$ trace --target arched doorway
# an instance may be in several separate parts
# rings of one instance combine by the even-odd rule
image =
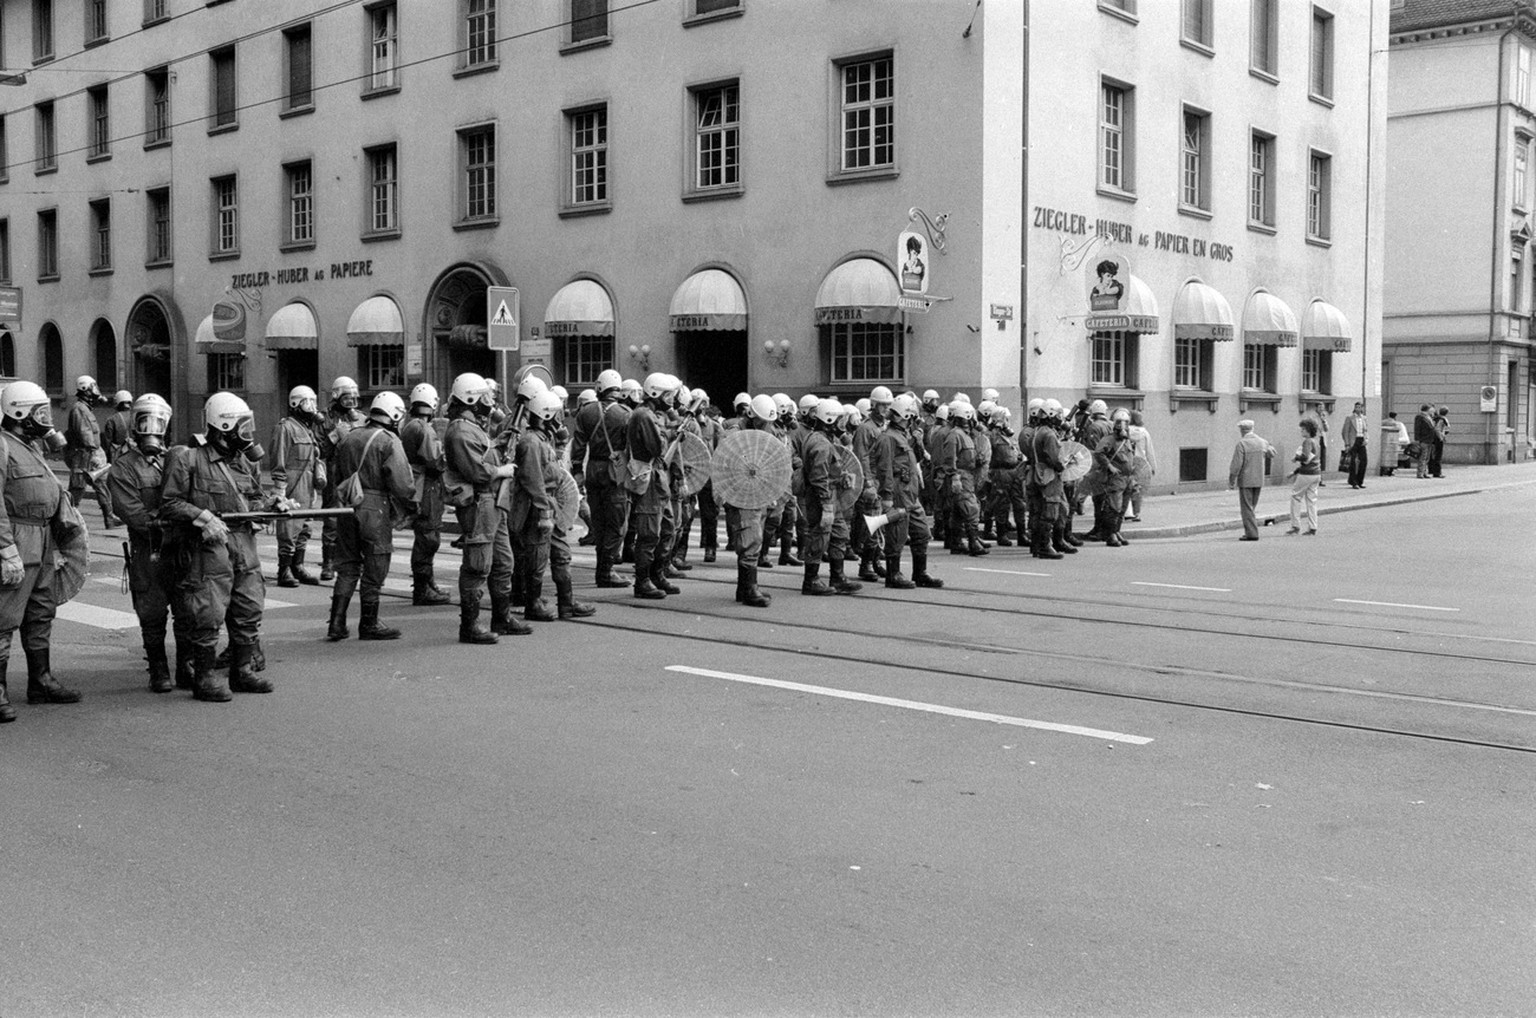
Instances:
[[[160,395],[172,404],[174,414],[181,415],[185,408],[181,405],[187,388],[184,379],[178,387],[174,370],[176,344],[182,329],[171,320],[165,304],[156,296],[147,296],[140,299],[127,316],[125,328],[129,355],[127,362],[127,385],[136,395],[152,392]]]
[[[17,368],[14,336],[7,329],[0,329],[0,378],[11,379],[16,378]]]
[[[694,271],[675,291],[669,307],[670,326],[674,337],[677,362],[687,385],[706,390],[715,406],[728,412],[735,393],[748,390],[749,374],[748,307],[744,289],[736,276],[722,267],[705,266]]]
[[[116,334],[110,322],[105,319],[99,319],[92,324],[90,332],[94,361],[93,374],[101,391],[109,397],[118,389],[118,367]]]
[[[65,371],[62,338],[57,327],[51,321],[44,324],[39,333],[40,357],[42,368],[42,386],[53,397],[62,400],[69,394],[65,389]]]
[[[434,385],[442,392],[447,392],[453,378],[464,372],[474,372],[506,383],[506,379],[500,377],[497,353],[487,347],[486,291],[489,286],[510,286],[506,275],[494,266],[481,263],[461,263],[450,268],[441,275],[430,290],[426,306],[426,328],[431,364],[428,372]]]

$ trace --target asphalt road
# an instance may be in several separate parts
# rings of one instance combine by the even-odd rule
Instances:
[[[55,670],[87,691],[81,706],[28,708],[0,733],[0,851],[8,863],[0,914],[0,1017],[106,1015],[1530,1015],[1536,998],[1536,813],[1536,627],[1532,627],[1531,487],[1326,518],[1321,536],[1240,542],[1230,533],[1089,549],[1063,562],[1039,562],[1014,549],[979,558],[934,556],[946,590],[805,599],[787,568],[763,574],[777,596],[767,611],[735,606],[731,568],[697,566],[682,595],[654,605],[604,590],[599,616],[481,649],[454,644],[457,612],[386,601],[384,616],[407,631],[399,643],[323,642],[326,590],[271,588],[265,640],[278,693],[215,706],[147,692],[125,594],[94,581],[56,627]]]

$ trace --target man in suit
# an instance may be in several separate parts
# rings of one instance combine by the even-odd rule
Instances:
[[[1229,472],[1229,490],[1236,488],[1239,492],[1244,534],[1242,541],[1255,541],[1259,539],[1256,507],[1259,496],[1270,469],[1275,450],[1265,439],[1252,433],[1256,424],[1251,420],[1242,420],[1238,425],[1240,436],[1235,448]]]

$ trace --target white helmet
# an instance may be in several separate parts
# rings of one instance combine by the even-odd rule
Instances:
[[[976,410],[969,403],[954,399],[949,406],[949,415],[951,419],[956,421],[971,422],[976,418]]]
[[[605,369],[596,377],[595,389],[599,393],[620,389],[623,381],[622,376],[614,369]]]
[[[983,390],[982,397],[984,401],[988,401],[997,402],[1000,398],[1000,394],[998,390],[994,388],[987,388]]]
[[[798,409],[803,412],[808,411],[819,410],[819,406],[823,402],[821,398],[813,394],[808,393],[802,396],[798,402]]]
[[[375,396],[370,405],[369,416],[380,422],[389,425],[398,425],[404,418],[406,414],[406,407],[404,402],[398,394],[390,391],[384,391]]]
[[[358,406],[359,392],[357,384],[352,378],[345,376],[339,376],[333,382],[331,389],[331,395],[332,401],[348,409],[354,409]]]
[[[419,404],[427,406],[430,410],[435,412],[438,408],[440,400],[438,392],[433,385],[424,382],[416,385],[410,392],[409,401],[414,406]]]
[[[88,375],[82,375],[77,377],[75,385],[77,391],[97,392],[97,383],[95,379]]]
[[[119,409],[126,409],[130,407],[134,400],[133,395],[127,390],[118,390],[114,395],[112,399],[115,407]]]
[[[1107,415],[1108,409],[1106,402],[1101,399],[1095,399],[1088,405],[1088,412],[1090,416],[1100,416]]]
[[[979,418],[983,420],[987,420],[996,408],[996,402],[990,399],[984,399],[976,408],[976,413]]]
[[[940,421],[947,422],[950,416],[950,405],[941,403],[934,411],[935,420]]]
[[[554,385],[549,390],[560,400],[563,405],[568,402],[569,398],[568,390],[564,387],[560,385]]]
[[[893,403],[893,396],[891,391],[888,387],[881,385],[873,388],[870,393],[869,398],[871,404],[885,405],[889,405]]]
[[[550,391],[550,387],[539,377],[530,371],[518,382],[516,394],[521,399],[530,400],[539,393]]]
[[[146,393],[133,402],[131,409],[131,430],[136,434],[142,435],[165,436],[172,413],[170,405],[161,397],[153,393]]]
[[[1045,404],[1045,400],[1041,398],[1037,397],[1030,400],[1027,407],[1028,416],[1032,417],[1044,408]]]
[[[951,402],[962,402],[967,404],[971,404],[971,398],[966,392],[956,392],[952,398]]]
[[[704,389],[695,387],[691,393],[694,405],[696,409],[709,405],[710,401],[707,393]]]
[[[868,398],[860,398],[855,403],[855,408],[860,412],[861,416],[868,416],[871,410],[871,400]]]
[[[830,427],[835,424],[843,414],[842,404],[834,398],[826,398],[817,400],[814,411],[815,417],[819,422]]]
[[[546,422],[554,419],[563,408],[564,404],[553,390],[547,390],[532,395],[528,405],[528,410],[531,416]]]
[[[1048,398],[1044,400],[1043,411],[1047,417],[1058,420],[1062,418],[1063,414],[1063,406],[1056,398]]]
[[[308,412],[313,413],[317,410],[318,400],[316,392],[310,387],[306,385],[297,385],[292,388],[288,395],[288,406],[292,409],[301,409]]]
[[[941,397],[939,392],[931,388],[924,391],[922,395],[922,401],[926,404],[930,402],[936,403],[940,401]]]
[[[1125,408],[1117,408],[1111,415],[1111,422],[1124,422],[1129,424],[1131,419],[1130,411]]]
[[[901,420],[909,420],[916,416],[919,404],[915,398],[904,393],[902,395],[893,399],[891,405],[891,413]]]
[[[227,434],[233,434],[247,441],[254,441],[254,417],[247,403],[231,392],[219,391],[210,396],[205,403],[204,412],[205,424],[209,430]]]
[[[793,417],[796,412],[796,404],[787,394],[781,393],[775,393],[772,398],[779,415],[782,419],[788,419]]]
[[[752,398],[747,392],[741,392],[735,396],[732,403],[733,409],[739,413],[745,408],[750,407]]]
[[[991,415],[991,419],[993,423],[1002,427],[1006,428],[1009,424],[1011,420],[1011,412],[1007,407],[999,406],[994,408]]]
[[[750,402],[750,412],[760,420],[773,421],[777,415],[778,409],[772,396],[765,394],[760,394],[753,397]]]
[[[621,383],[621,391],[626,399],[637,404],[643,398],[644,392],[639,382],[633,379],[625,378]]]
[[[643,385],[643,392],[647,398],[659,400],[672,391],[674,387],[672,377],[662,372],[653,372],[645,378]]]
[[[472,372],[465,372],[455,377],[451,389],[451,398],[469,406],[473,406],[490,402],[490,386],[486,379],[480,375]]]
[[[845,427],[851,431],[859,427],[863,422],[864,416],[856,405],[844,405]]]
[[[577,400],[578,407],[591,403],[598,403],[598,394],[596,390],[592,388],[583,389],[578,395]]]
[[[50,398],[42,388],[33,382],[22,380],[8,383],[0,394],[0,410],[5,417],[16,421],[33,420],[39,425],[48,428],[52,427]]]

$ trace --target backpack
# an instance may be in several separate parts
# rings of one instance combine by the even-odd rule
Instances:
[[[365,461],[368,450],[381,433],[383,429],[378,429],[368,438],[359,461],[359,469],[338,482],[335,487],[335,495],[338,505],[345,507],[356,507],[361,505],[364,499],[364,492],[359,475],[361,465]]]

